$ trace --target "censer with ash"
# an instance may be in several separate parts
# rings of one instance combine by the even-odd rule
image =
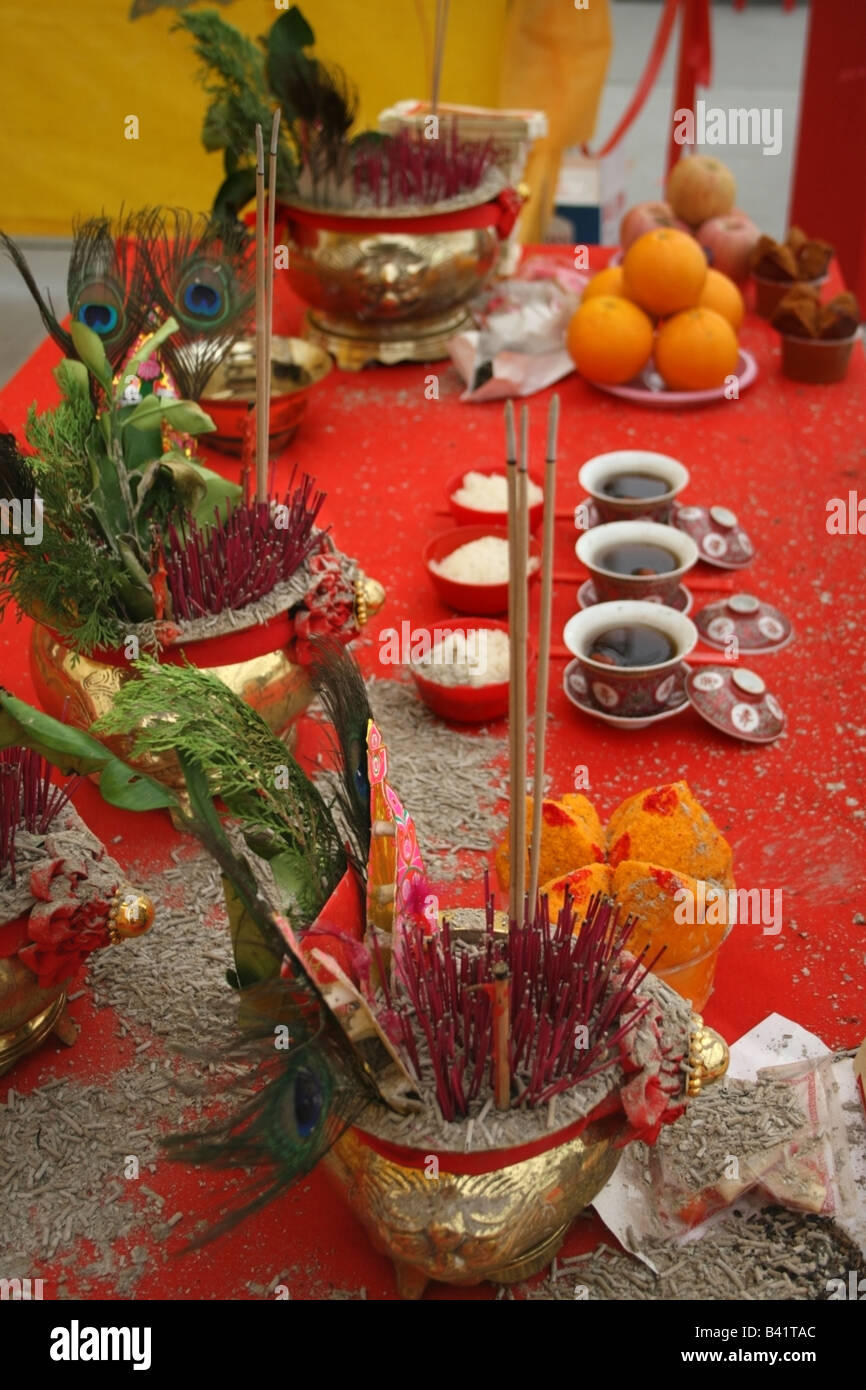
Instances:
[[[332,807],[258,715],[208,672],[142,661],[96,730],[103,737],[129,736],[136,757],[174,750],[184,774],[186,798],[174,808],[178,823],[200,838],[222,869],[234,954],[232,984],[238,991],[238,1030],[232,1057],[245,1063],[240,1106],[203,1131],[169,1137],[166,1149],[177,1159],[252,1172],[238,1208],[222,1212],[208,1239],[289,1188],[323,1159],[375,1245],[391,1256],[402,1295],[418,1298],[430,1279],[456,1284],[520,1280],[546,1266],[564,1239],[571,1222],[607,1181],[625,1144],[639,1138],[651,1144],[711,1076],[724,1070],[725,1049],[683,999],[649,971],[653,960],[627,952],[633,921],[620,921],[615,904],[598,896],[577,921],[568,893],[554,920],[537,889],[537,842],[530,837],[529,893],[520,882],[524,855],[514,852],[509,912],[498,914],[486,888],[481,913],[442,909],[427,880],[413,821],[391,786],[386,741],[370,710],[364,681],[352,656],[340,645],[319,641],[310,676],[336,732],[339,754],[338,802]],[[512,819],[516,845],[521,844],[525,755],[525,641],[525,611],[526,431],[519,465],[512,468],[516,570],[512,577]],[[82,732],[72,758],[65,728],[3,696],[30,740],[46,748],[66,742],[66,761],[86,769],[113,764],[109,788],[121,778],[113,755]],[[549,648],[549,620],[543,603],[540,649]],[[550,597],[550,546],[545,549],[543,587]],[[547,447],[551,484],[556,421]]]

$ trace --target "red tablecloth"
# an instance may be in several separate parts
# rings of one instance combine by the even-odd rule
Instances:
[[[853,491],[866,498],[866,363],[858,346],[845,383],[820,387],[797,385],[780,376],[778,338],[768,326],[749,316],[741,340],[759,362],[759,380],[738,399],[684,412],[637,408],[601,393],[573,375],[558,386],[562,398],[558,509],[572,508],[580,498],[577,470],[590,455],[621,447],[645,447],[681,458],[692,474],[685,501],[725,504],[737,513],[757,544],[757,557],[736,586],[771,601],[792,618],[797,636],[787,650],[751,660],[787,712],[787,735],[771,747],[748,746],[712,731],[692,710],[649,730],[625,734],[576,714],[561,691],[562,661],[552,667],[548,764],[558,790],[571,790],[577,764],[587,767],[591,795],[604,817],[627,795],[655,783],[685,777],[733,844],[739,886],[783,890],[783,927],[778,937],[746,924],[735,928],[722,954],[706,1020],[732,1040],[775,1010],[819,1033],[833,1047],[852,1046],[866,1034],[866,942],[864,868],[866,712],[862,691],[866,630],[862,619],[865,536],[827,534],[827,502]],[[362,664],[379,674],[377,633],[409,619],[414,625],[447,618],[424,573],[419,553],[430,535],[449,526],[442,486],[457,470],[503,457],[502,406],[460,404],[461,383],[450,363],[367,369],[358,376],[334,371],[314,397],[296,440],[280,461],[279,482],[294,463],[313,474],[329,496],[323,514],[341,546],[387,586],[387,606],[370,626]],[[326,1297],[329,1287],[366,1290],[367,1297],[395,1298],[394,1276],[318,1171],[297,1190],[212,1247],[164,1264],[160,1254],[138,1288],[138,1297],[235,1298],[292,1264],[292,1298]],[[20,1094],[51,1075],[104,1075],[124,1062],[112,1014],[84,997],[71,1006],[84,1031],[71,1053],[49,1044],[0,1082],[0,1100],[11,1083]],[[120,827],[155,864],[165,864],[176,836],[163,816],[129,817],[105,807],[89,785],[76,801],[84,817],[109,841]],[[46,342],[0,395],[0,415],[20,432],[30,401],[48,404],[57,396],[50,374],[58,350]],[[30,623],[7,618],[0,631],[0,681],[24,698],[34,699],[26,657]],[[162,1164],[148,1182],[188,1215],[203,1210],[199,1178]],[[533,461],[542,464],[548,392],[531,400]],[[573,524],[557,522],[557,571],[575,570]],[[575,608],[575,585],[560,582],[555,593],[554,636]],[[581,1222],[567,1240],[566,1255],[600,1238],[600,1224]],[[493,1297],[491,1286],[460,1292],[433,1285],[428,1297]],[[283,296],[277,331],[297,327],[299,306]],[[238,465],[214,454],[212,462],[231,477]],[[438,400],[424,386],[431,372],[438,376]],[[462,883],[451,900],[477,901]],[[64,1279],[75,1295],[74,1268]],[[701,591],[696,608],[713,598]]]

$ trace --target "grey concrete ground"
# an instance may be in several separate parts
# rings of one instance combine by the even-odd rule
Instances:
[[[741,14],[724,5],[713,4],[714,76],[713,87],[701,93],[709,106],[778,108],[782,110],[782,147],[779,155],[767,158],[755,147],[713,147],[737,175],[739,204],[770,234],[779,234],[785,229],[796,129],[800,72],[807,21],[806,0],[791,14],[783,13],[780,3],[769,7],[751,5]],[[606,139],[629,100],[643,68],[662,7],[660,3],[612,0],[615,45],[596,133],[596,142]],[[629,203],[661,196],[671,110],[676,45],[674,41],[656,88],[625,142],[626,184]],[[16,270],[0,257],[0,382],[5,382],[37,346],[45,333],[38,314]],[[51,290],[58,315],[66,311],[65,280],[67,249],[63,243],[35,240],[24,245],[38,284]]]

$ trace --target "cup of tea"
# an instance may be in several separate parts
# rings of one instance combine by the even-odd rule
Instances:
[[[695,564],[699,555],[697,544],[690,536],[674,527],[646,521],[625,521],[602,524],[582,533],[575,545],[576,555],[592,576],[599,601],[633,600],[663,604],[672,603],[685,576]]]
[[[669,518],[673,501],[689,482],[689,471],[677,460],[664,454],[641,450],[624,450],[600,454],[584,463],[579,474],[579,482],[594,501],[601,520],[608,521],[647,519],[665,523]]]
[[[691,653],[698,640],[697,629],[688,617],[663,605],[637,601],[618,601],[594,605],[574,615],[565,626],[563,637],[566,646],[577,659],[592,698],[600,709],[623,716],[646,716],[666,709],[676,682],[676,669]]]

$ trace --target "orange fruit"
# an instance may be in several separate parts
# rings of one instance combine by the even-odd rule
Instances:
[[[668,386],[678,390],[698,390],[721,386],[727,377],[735,372],[739,354],[737,337],[729,322],[713,309],[697,307],[675,315],[661,324],[657,334],[654,353],[655,366]]]
[[[628,248],[623,263],[625,286],[629,297],[651,314],[666,316],[694,306],[698,301],[707,275],[707,263],[703,248],[687,233],[675,228],[660,227],[643,234]]]
[[[629,300],[608,295],[594,297],[581,304],[572,318],[567,331],[567,347],[579,370],[588,380],[605,384],[623,384],[638,374],[650,358],[653,341],[653,326],[646,314]]]
[[[705,282],[697,306],[711,309],[722,315],[731,325],[735,332],[739,332],[744,316],[744,303],[742,295],[736,284],[727,276],[713,268],[709,268]]]
[[[608,295],[618,297],[626,297],[624,286],[624,272],[621,264],[616,266],[609,266],[595,274],[583,292],[581,302],[585,302],[589,299],[601,295]]]

